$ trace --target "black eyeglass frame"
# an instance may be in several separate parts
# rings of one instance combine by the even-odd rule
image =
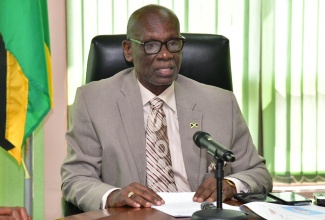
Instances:
[[[130,41],[137,43],[141,45],[143,45],[144,51],[145,53],[149,55],[158,54],[161,50],[162,46],[165,45],[168,51],[172,53],[178,53],[178,52],[182,51],[184,44],[186,40],[187,39],[183,36],[181,34],[179,38],[173,38],[166,40],[168,41],[163,42],[158,40],[154,40],[144,41],[144,42],[134,39],[128,37],[127,40]],[[155,53],[147,53],[145,45],[150,42],[160,42],[161,44],[159,50]],[[174,51],[172,52],[168,47],[168,42],[172,41],[173,40],[181,40],[182,42],[182,46],[179,51]]]

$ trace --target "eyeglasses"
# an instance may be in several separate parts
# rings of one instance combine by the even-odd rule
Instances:
[[[128,38],[128,40],[142,45],[144,46],[144,52],[149,55],[155,54],[159,53],[162,47],[162,45],[166,45],[167,48],[169,52],[174,53],[180,52],[182,49],[184,45],[186,38],[182,36],[181,36],[178,38],[169,39],[168,41],[163,42],[156,40],[147,41],[143,42],[130,38]]]

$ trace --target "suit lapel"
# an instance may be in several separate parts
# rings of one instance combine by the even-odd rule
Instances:
[[[130,151],[132,154],[134,159],[134,163],[138,171],[139,181],[140,183],[145,184],[146,178],[146,152],[144,120],[142,100],[141,95],[136,78],[133,70],[125,78],[123,86],[121,87],[121,91],[125,96],[118,100],[118,104],[122,119],[129,145]]]
[[[143,109],[142,100],[140,91],[133,69],[125,78],[123,86],[121,87],[121,91],[125,96],[118,100],[118,104],[125,130],[129,145],[130,152],[132,153],[139,177],[139,183],[146,185],[146,152],[145,133]],[[181,141],[183,158],[188,179],[192,190],[196,190],[201,182],[206,170],[205,155],[202,155],[201,150],[193,143],[193,136],[195,132],[201,130],[202,117],[202,113],[194,110],[196,104],[193,100],[179,83],[175,80],[175,93]]]
[[[202,113],[194,110],[196,104],[193,100],[177,81],[175,83],[175,94],[177,107],[177,111],[181,141],[182,148],[182,152],[188,179],[190,183],[192,190],[196,190],[199,185],[201,181],[200,172],[202,175],[202,171],[199,170],[206,169],[202,165],[200,149],[195,145],[193,141],[193,137],[194,133],[201,130]]]

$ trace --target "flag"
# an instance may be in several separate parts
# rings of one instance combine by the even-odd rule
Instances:
[[[52,91],[52,78],[49,35],[47,4],[47,0],[0,0],[0,146],[6,150],[17,160],[20,165],[22,158],[22,149],[26,140],[45,117],[52,107],[53,94]]]

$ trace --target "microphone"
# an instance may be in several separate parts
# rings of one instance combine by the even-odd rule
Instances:
[[[212,156],[216,158],[216,157],[223,160],[223,161],[230,162],[236,161],[235,160],[235,158],[232,152],[228,149],[222,145],[218,143],[211,138],[210,134],[207,133],[202,131],[198,131],[194,134],[193,139],[194,142],[199,148],[203,148],[207,149],[208,153]]]

